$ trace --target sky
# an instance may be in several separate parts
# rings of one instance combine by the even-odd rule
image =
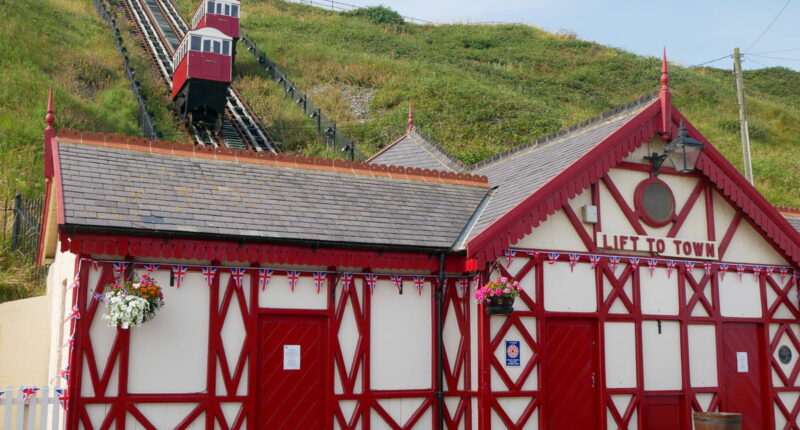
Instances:
[[[562,30],[573,32],[580,38],[623,49],[640,55],[660,57],[665,46],[670,61],[687,66],[696,65],[731,55],[736,46],[745,53],[743,68],[750,69],[777,66],[800,70],[800,0],[672,0],[668,1],[636,0],[350,0],[337,0],[361,6],[382,5],[391,8],[406,16],[437,22],[478,22],[489,21],[520,22],[555,32]],[[707,65],[727,69],[732,68],[732,58],[724,58]],[[779,17],[763,36],[758,38],[776,17]]]

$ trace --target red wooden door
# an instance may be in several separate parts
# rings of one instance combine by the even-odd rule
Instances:
[[[761,353],[764,344],[760,325],[753,323],[724,323],[722,327],[723,348],[722,352],[723,356],[721,370],[723,393],[720,411],[729,412],[743,413],[743,430],[752,430],[768,428],[768,424],[765,403],[766,390],[764,386],[764,376],[762,370],[763,357]],[[746,364],[742,360],[746,355]]]
[[[564,319],[558,318],[546,320],[544,364],[543,368],[545,387],[544,412],[547,429],[600,429],[599,421],[597,385],[597,344],[595,321],[590,319]]]
[[[268,315],[260,317],[259,326],[257,387],[257,406],[258,416],[257,429],[273,430],[282,429],[324,429],[329,427],[326,422],[327,410],[325,399],[326,375],[326,320],[320,316]],[[299,346],[299,356],[294,355]]]
[[[649,430],[677,430],[685,428],[686,417],[682,409],[683,400],[682,396],[666,395],[645,395],[642,405],[642,414],[643,428]]]

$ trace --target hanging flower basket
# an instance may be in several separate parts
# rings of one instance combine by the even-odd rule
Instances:
[[[106,304],[106,313],[102,314],[103,319],[109,320],[108,326],[126,329],[133,327],[138,327],[142,324],[154,318],[157,310],[164,306],[163,294],[159,285],[148,274],[141,275],[140,282],[128,281],[111,285],[108,291],[101,295],[96,295],[96,299],[102,301]]]
[[[476,302],[484,305],[486,313],[492,315],[510,315],[513,311],[513,306],[515,299],[520,293],[520,287],[517,281],[511,282],[507,277],[501,277],[495,281],[487,283],[486,285],[477,289],[475,293]]]

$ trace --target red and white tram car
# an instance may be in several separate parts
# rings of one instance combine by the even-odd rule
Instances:
[[[233,39],[214,28],[206,27],[188,32],[173,56],[174,69],[171,95],[181,116],[192,124],[219,129],[226,104],[227,91],[232,77],[232,55]]]
[[[236,0],[204,0],[195,13],[192,22],[192,27],[195,29],[209,27],[217,29],[232,38],[238,40],[240,36],[240,25],[239,20],[240,2]]]

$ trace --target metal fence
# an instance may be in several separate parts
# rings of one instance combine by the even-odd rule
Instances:
[[[317,132],[326,139],[327,144],[335,148],[349,153],[351,161],[363,161],[367,158],[361,151],[356,148],[355,143],[341,132],[337,127],[336,123],[325,116],[320,109],[309,100],[307,95],[298,89],[294,83],[280,69],[276,63],[267,57],[247,35],[242,30],[241,38],[247,49],[256,59],[270,78],[282,86],[284,94],[298,105],[308,117],[314,121]]]
[[[127,53],[127,48],[124,47],[120,31],[116,24],[116,19],[111,15],[105,2],[101,0],[94,0],[95,7],[102,18],[113,32],[115,44],[119,54],[123,60],[123,69],[128,79],[131,83],[131,88],[139,109],[138,120],[144,137],[150,139],[159,139],[162,135],[156,128],[152,116],[147,109],[146,100],[146,96],[140,91],[140,83],[135,77],[135,72],[132,68]]]
[[[35,198],[24,198],[21,194],[17,194],[13,200],[0,201],[0,246],[9,248],[19,255],[21,261],[34,265],[38,248],[43,200]],[[31,276],[28,280],[31,284],[40,285],[45,281],[47,272],[45,268],[36,268],[28,272]]]
[[[0,207],[0,226],[3,230],[0,234],[4,243],[10,242],[11,249],[15,250],[27,255],[31,255],[34,259],[37,250],[39,237],[39,228],[41,219],[42,205],[42,199],[24,199],[21,194],[17,194],[14,199],[3,201]]]

